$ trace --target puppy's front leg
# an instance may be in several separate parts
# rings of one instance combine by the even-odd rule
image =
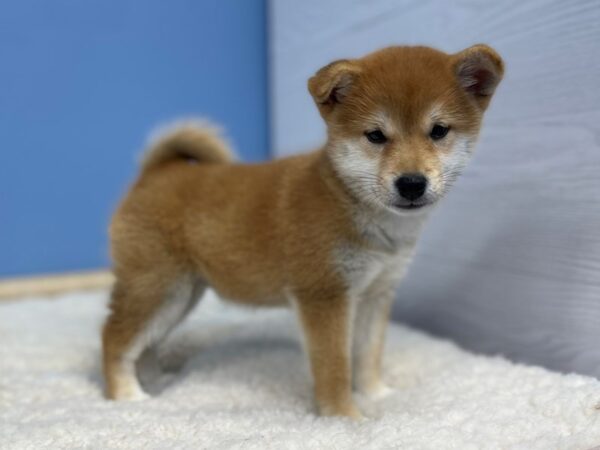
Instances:
[[[351,386],[351,371],[350,350],[352,318],[353,314],[351,301],[342,295],[319,299],[308,296],[298,298],[297,307],[305,337],[306,345],[314,381],[316,401],[320,414],[330,416],[345,416],[357,419],[362,417],[353,400]]]
[[[394,296],[394,290],[392,286],[380,285],[377,281],[366,293],[358,305],[355,317],[353,336],[353,382],[356,390],[373,398],[383,397],[392,390],[382,382],[381,372],[382,357],[385,340],[385,332],[388,325],[389,315]]]

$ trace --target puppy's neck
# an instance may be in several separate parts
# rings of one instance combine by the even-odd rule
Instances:
[[[363,210],[355,212],[354,219],[355,225],[363,237],[368,248],[374,250],[392,254],[414,248],[423,228],[423,226],[428,216],[428,212],[420,212],[416,214],[404,215],[396,214],[388,210],[381,210],[374,212],[370,212]]]

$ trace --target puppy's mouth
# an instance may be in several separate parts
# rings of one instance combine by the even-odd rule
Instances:
[[[398,209],[405,210],[418,210],[423,208],[432,204],[432,202],[428,202],[416,203],[410,202],[412,203],[401,203],[403,204],[398,203],[394,204],[394,207]]]

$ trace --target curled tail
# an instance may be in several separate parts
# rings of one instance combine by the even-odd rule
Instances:
[[[142,172],[147,172],[175,160],[194,160],[200,163],[228,163],[234,161],[234,154],[221,136],[218,129],[201,121],[184,121],[162,128],[152,136],[148,149],[142,155],[141,166]]]

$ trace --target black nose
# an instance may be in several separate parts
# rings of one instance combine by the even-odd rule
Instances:
[[[417,173],[409,173],[400,177],[395,181],[395,185],[400,195],[408,200],[413,201],[421,197],[425,193],[427,186],[427,179],[424,175]]]

